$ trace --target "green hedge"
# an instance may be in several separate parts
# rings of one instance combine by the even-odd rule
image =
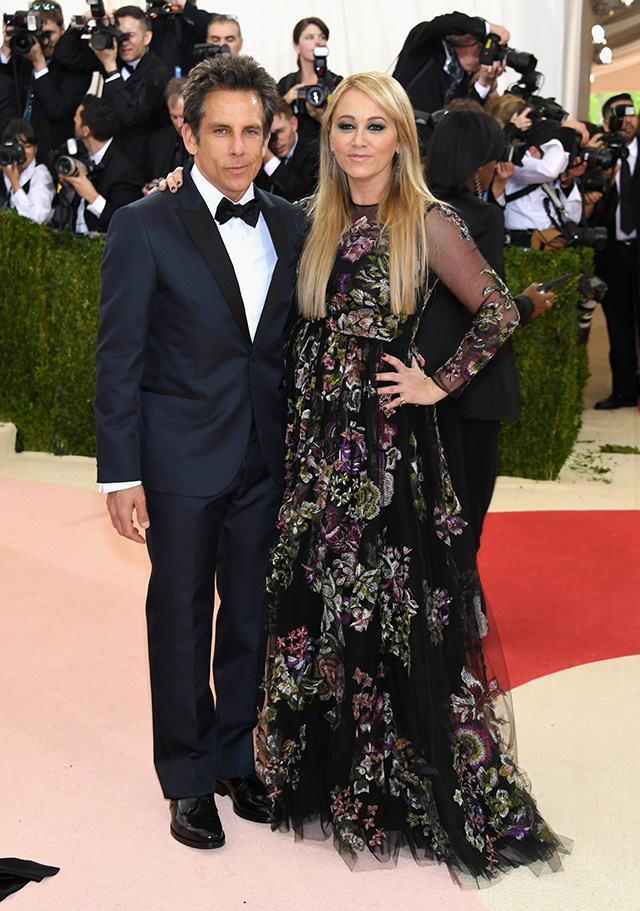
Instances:
[[[5,209],[0,212],[0,420],[15,423],[25,449],[92,456],[96,453],[93,425],[94,347],[98,321],[99,269],[103,246],[102,238],[78,238],[68,233],[58,234],[45,226],[37,225]],[[583,389],[588,375],[586,346],[577,346],[576,280],[570,281],[558,292],[554,308],[515,333],[514,342],[523,398],[522,417],[502,429],[502,473],[529,478],[554,478],[569,454],[580,427]],[[507,250],[507,282],[514,291],[522,291],[532,280],[543,281],[567,272],[577,275],[591,264],[591,250],[576,250],[545,253]]]
[[[508,286],[515,293],[521,292],[534,281],[547,281],[569,272],[575,277],[557,287],[553,307],[514,333],[513,340],[522,397],[522,411],[517,421],[503,424],[500,441],[501,457],[500,474],[544,480],[556,478],[573,447],[581,426],[584,389],[589,375],[587,345],[577,345],[578,294],[577,283],[579,274],[592,267],[593,251],[588,247],[548,252],[514,249],[505,251],[506,277]]]
[[[12,422],[17,426],[21,442],[26,449],[64,454],[95,455],[93,413],[95,340],[98,323],[99,274],[103,245],[102,238],[79,238],[67,232],[60,234],[45,226],[36,224],[10,210],[2,210],[0,214],[0,420]]]

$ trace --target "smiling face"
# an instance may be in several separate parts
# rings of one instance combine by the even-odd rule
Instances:
[[[196,165],[203,176],[222,193],[234,202],[239,202],[260,169],[267,140],[262,137],[262,105],[257,94],[252,91],[235,91],[216,89],[208,94],[205,104],[205,112],[201,122],[199,141],[190,125],[185,123],[183,127],[183,139],[188,152],[193,155]]]
[[[400,146],[397,127],[392,117],[365,93],[357,89],[349,89],[339,100],[333,112],[329,140],[337,163],[347,176],[353,201],[362,204],[372,204],[380,200],[390,177],[394,155],[399,152]]]
[[[127,35],[126,39],[119,44],[118,51],[120,58],[124,61],[130,63],[143,57],[146,52],[147,46],[150,42],[152,37],[152,32],[147,30],[143,21],[133,17],[127,16],[117,19],[117,25],[120,30]]]

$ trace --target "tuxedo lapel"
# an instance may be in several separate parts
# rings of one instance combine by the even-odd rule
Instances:
[[[199,208],[178,208],[178,214],[196,247],[208,266],[244,336],[250,341],[250,335],[244,306],[240,290],[232,264],[217,227],[205,202],[193,187],[191,191],[200,201]]]
[[[254,346],[259,343],[281,300],[288,268],[288,256],[289,248],[284,221],[280,210],[265,193],[256,188],[255,192],[262,202],[262,209],[275,249],[277,259],[254,340]]]

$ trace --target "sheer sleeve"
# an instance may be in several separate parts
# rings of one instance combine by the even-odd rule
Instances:
[[[433,376],[434,381],[446,392],[454,395],[458,394],[489,360],[509,337],[519,323],[519,313],[512,296],[503,281],[489,265],[477,248],[464,222],[451,209],[438,205],[430,208],[426,216],[427,249],[430,272],[436,275],[474,316],[473,321],[455,353]]]

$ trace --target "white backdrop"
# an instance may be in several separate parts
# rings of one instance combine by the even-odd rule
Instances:
[[[237,15],[240,20],[245,41],[244,50],[257,58],[277,79],[295,68],[295,56],[291,46],[291,33],[296,22],[303,17],[315,15],[323,19],[330,29],[330,69],[342,75],[368,69],[392,71],[395,59],[409,30],[417,23],[456,9],[506,26],[511,32],[510,46],[537,55],[538,69],[546,75],[541,94],[554,97],[574,115],[576,111],[581,10],[585,0],[472,0],[454,0],[449,4],[432,0],[407,0],[394,4],[389,0],[270,0],[230,0],[230,5],[221,9],[215,7],[216,0],[199,0],[201,7],[213,12],[229,12]],[[66,18],[87,8],[83,0],[61,0]],[[27,7],[25,0],[0,0],[0,11],[10,12]],[[501,81],[502,90],[518,77],[509,69]],[[125,0],[113,3],[106,0],[107,9],[124,4]]]

